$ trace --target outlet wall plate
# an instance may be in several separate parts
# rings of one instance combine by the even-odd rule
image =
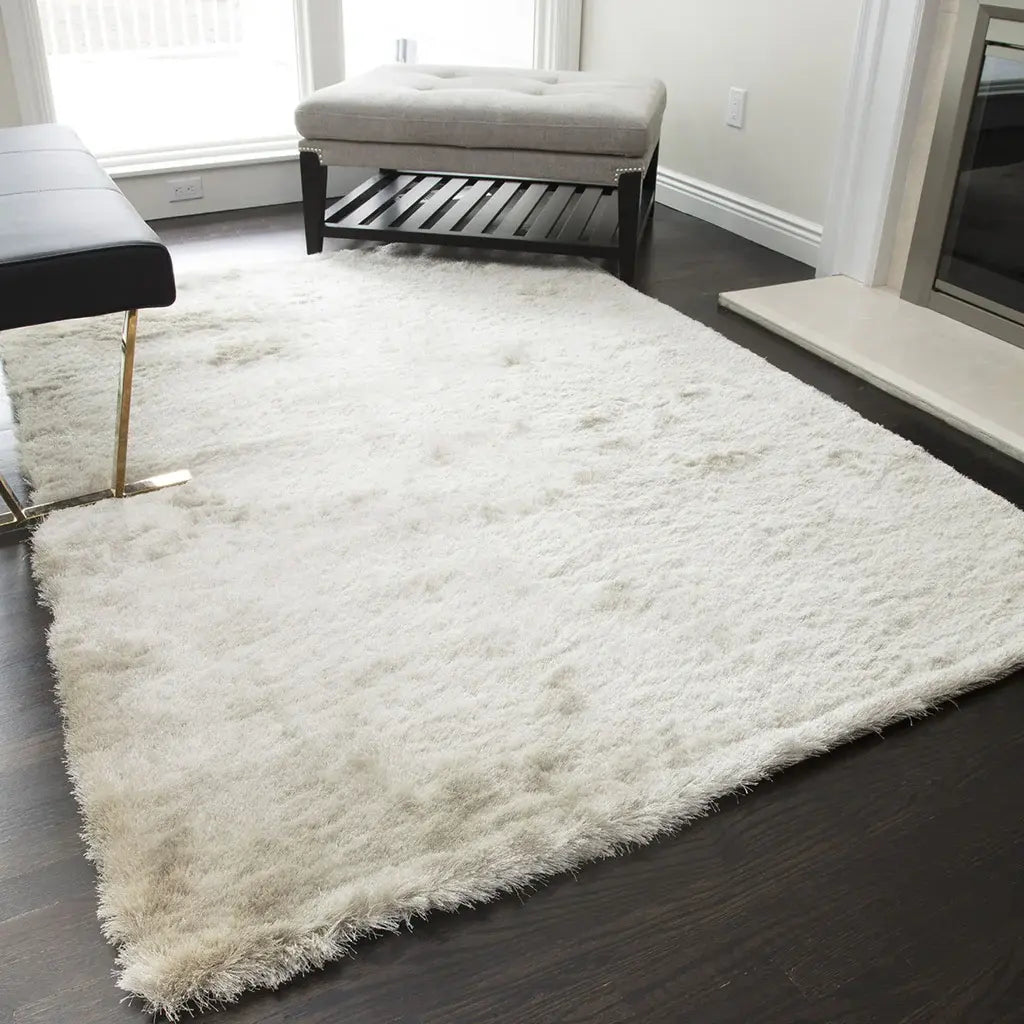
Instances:
[[[726,120],[726,125],[737,128],[744,128],[745,118],[747,94],[747,89],[732,87],[729,92]]]
[[[198,175],[171,179],[168,182],[170,202],[175,202],[199,199],[203,197],[203,188],[202,177]]]

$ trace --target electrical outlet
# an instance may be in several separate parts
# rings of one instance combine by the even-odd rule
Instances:
[[[733,86],[729,91],[726,124],[736,128],[744,128],[747,96],[747,90]]]
[[[170,201],[174,202],[199,199],[203,197],[203,185],[201,176],[195,176],[172,179],[168,182],[170,190]]]

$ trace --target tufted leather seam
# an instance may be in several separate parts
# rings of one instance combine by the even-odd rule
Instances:
[[[112,182],[110,186],[96,185],[74,186],[62,186],[21,190],[14,192],[0,191],[0,199],[19,195],[40,194],[59,192],[86,191],[105,191],[123,194],[119,188]]]
[[[102,256],[106,253],[120,253],[126,249],[137,249],[149,252],[167,253],[167,247],[159,240],[135,239],[127,241],[107,243],[99,246],[82,249],[56,249],[30,255],[26,257],[0,258],[0,268],[19,268],[45,262],[77,258],[89,260]]]
[[[47,153],[81,153],[92,157],[92,155],[86,148],[54,147],[46,147],[44,148],[31,148],[0,150],[0,158],[7,156],[16,156],[28,154]]]

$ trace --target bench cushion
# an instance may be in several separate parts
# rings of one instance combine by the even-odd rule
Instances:
[[[73,132],[59,125],[36,125],[0,131],[0,329],[141,308],[170,305],[175,299],[174,273],[168,251]]]
[[[304,139],[590,154],[639,159],[650,153],[659,135],[666,99],[665,86],[657,79],[616,78],[594,73],[401,64],[380,67],[369,73],[314,92],[296,110],[295,123]]]

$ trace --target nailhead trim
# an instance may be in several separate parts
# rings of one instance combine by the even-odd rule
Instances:
[[[622,173],[638,172],[642,172],[646,169],[642,166],[633,167],[616,168],[614,172],[616,181],[617,183]]]

